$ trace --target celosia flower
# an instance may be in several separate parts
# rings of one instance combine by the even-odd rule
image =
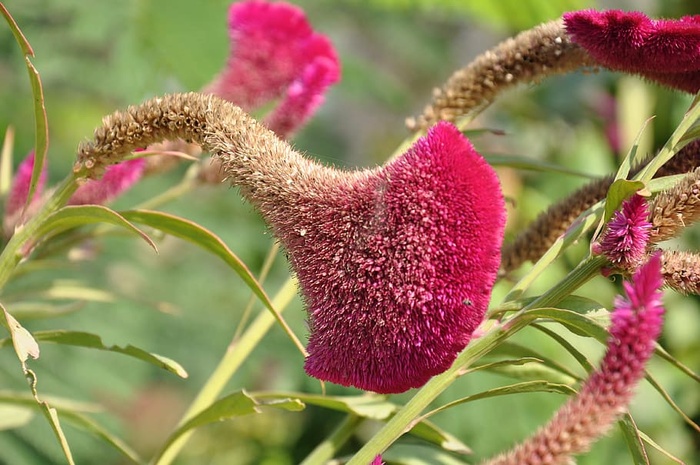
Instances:
[[[275,215],[270,222],[288,250],[308,307],[310,334],[305,370],[312,376],[335,383],[383,393],[399,392],[422,385],[432,376],[446,370],[469,341],[473,332],[483,319],[498,268],[504,223],[504,204],[497,177],[491,168],[451,124],[441,123],[434,127],[404,155],[380,169],[326,182],[299,200],[297,215]]]
[[[607,432],[619,416],[624,412],[633,396],[633,390],[644,375],[644,367],[653,352],[655,342],[661,331],[663,311],[660,288],[662,284],[660,253],[656,253],[634,275],[631,282],[623,283],[627,297],[618,296],[615,301],[607,350],[599,369],[593,373],[581,388],[578,394],[564,405],[547,425],[530,438],[509,453],[487,462],[488,465],[561,465],[573,463],[572,456],[587,451],[595,440]]]
[[[564,14],[564,18],[567,31],[573,42],[583,47],[601,65],[613,70],[637,74],[656,82],[694,94],[700,90],[700,15],[683,17],[677,20],[654,20],[639,12],[583,10]]]
[[[435,126],[403,155],[380,168],[350,172],[319,165],[298,153],[235,106],[211,95],[179,94],[157,98],[105,118],[92,142],[81,145],[75,172],[87,177],[99,175],[105,166],[118,161],[133,148],[167,139],[186,138],[198,143],[222,163],[222,171],[250,202],[259,210],[286,250],[307,307],[310,331],[306,372],[323,380],[384,393],[399,392],[424,384],[430,377],[449,368],[483,318],[498,270],[506,209],[496,174],[453,124],[443,122]]]
[[[623,202],[621,207],[607,224],[606,229],[600,242],[600,252],[606,256],[613,264],[623,269],[632,270],[637,268],[643,260],[650,235],[651,225],[648,218],[649,214],[646,199],[638,194],[634,195]]]
[[[268,121],[269,127],[281,137],[287,137],[307,121],[322,101],[325,90],[339,79],[339,62],[333,46],[325,36],[314,32],[300,8],[283,2],[273,3],[257,0],[232,4],[229,13],[229,31],[232,44],[227,66],[204,91],[213,93],[249,111],[279,98],[284,98]]]
[[[370,465],[384,465],[384,463],[382,460],[382,459],[381,455],[377,455]]]
[[[142,176],[145,166],[145,161],[142,157],[136,159],[128,160],[108,167],[105,172],[104,176],[99,180],[90,180],[78,188],[71,197],[68,203],[72,205],[95,204],[104,204],[112,201],[119,195],[135,184]]]
[[[35,154],[32,150],[20,164],[15,175],[6,201],[5,210],[5,217],[13,216],[18,213],[26,204],[29,193],[30,182],[35,160]],[[33,197],[32,202],[38,200],[45,186],[47,175],[45,166],[40,175]]]

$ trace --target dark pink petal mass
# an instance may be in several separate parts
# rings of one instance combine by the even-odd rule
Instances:
[[[656,82],[694,94],[700,90],[700,15],[683,17],[677,20],[654,20],[639,12],[582,10],[564,14],[564,19],[567,32],[573,41],[587,50],[590,55],[603,66],[613,70],[637,74]]]
[[[107,168],[104,175],[101,179],[88,181],[77,189],[68,202],[71,205],[75,205],[94,204],[99,205],[108,203],[127,190],[141,178],[145,167],[145,160],[141,158],[125,161]]]
[[[233,4],[229,11],[229,29],[232,46],[227,66],[205,90],[234,103],[248,112],[286,94],[291,84],[303,82],[310,66],[331,69],[324,73],[325,85],[318,88],[323,93],[328,86],[339,79],[339,62],[334,48],[326,37],[313,31],[302,9],[284,2],[274,3],[258,0],[252,0]],[[303,118],[317,105],[310,105],[298,118]]]
[[[306,372],[322,380],[382,393],[395,393],[423,385],[429,378],[446,370],[469,341],[473,332],[482,321],[499,267],[505,217],[505,206],[498,179],[493,170],[453,125],[443,122],[435,126],[403,155],[381,168],[327,181],[327,185],[301,199],[298,215],[278,215],[270,219],[287,250],[307,305],[310,331]]]
[[[6,202],[5,211],[5,216],[8,217],[17,213],[22,209],[27,201],[32,173],[35,161],[35,154],[32,150],[20,164],[14,177],[12,183]],[[38,181],[34,195],[33,201],[39,198],[45,186],[47,176],[46,165],[44,165]]]

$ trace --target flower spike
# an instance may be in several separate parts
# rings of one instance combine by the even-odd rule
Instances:
[[[432,376],[446,370],[469,341],[486,310],[499,265],[506,208],[495,172],[453,125],[443,122],[434,127],[404,154],[381,168],[356,171],[344,171],[322,166],[301,155],[237,107],[210,95],[175,93],[106,117],[91,142],[80,146],[76,174],[93,178],[134,148],[167,139],[181,138],[195,141],[221,161],[224,174],[260,212],[287,251],[308,310],[310,331],[306,372],[321,379],[383,393],[399,392],[422,385]]]
[[[564,465],[573,463],[572,457],[588,450],[593,442],[608,431],[620,415],[624,412],[633,396],[634,387],[644,377],[644,368],[654,349],[654,344],[661,331],[664,309],[661,302],[661,253],[657,252],[635,272],[631,282],[624,282],[626,297],[618,296],[615,301],[606,353],[599,369],[591,374],[576,396],[563,405],[546,426],[508,453],[486,462],[486,465]]]
[[[634,270],[641,264],[644,259],[650,236],[651,224],[648,219],[649,214],[646,199],[638,194],[633,195],[623,202],[621,207],[608,223],[602,238],[598,245],[601,253],[605,255],[613,265],[626,270]]]
[[[35,154],[32,150],[20,164],[15,175],[6,201],[5,210],[5,218],[14,215],[20,211],[27,201],[29,193],[30,182],[35,161]],[[41,195],[45,186],[47,177],[46,165],[44,165],[38,181],[32,202],[38,199]]]

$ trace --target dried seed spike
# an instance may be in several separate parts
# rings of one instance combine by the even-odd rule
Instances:
[[[596,63],[583,48],[571,42],[564,28],[562,19],[542,24],[508,39],[478,57],[465,67],[455,72],[443,87],[434,91],[432,103],[425,108],[422,115],[407,121],[409,129],[414,130],[426,129],[439,120],[453,121],[473,110],[482,108],[494,101],[502,92],[520,84],[537,82],[548,76],[570,72],[583,67],[594,67]]]
[[[669,190],[662,192],[654,198],[650,206],[652,227],[650,241],[653,244],[678,236],[685,228],[700,220],[700,169],[696,169],[685,177]]]

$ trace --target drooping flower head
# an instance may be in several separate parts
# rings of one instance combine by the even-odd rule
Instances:
[[[564,18],[567,32],[573,42],[579,44],[601,65],[610,69],[639,75],[656,82],[694,94],[700,90],[700,15],[684,17],[678,20],[652,19],[639,12],[582,10],[564,14]]]
[[[176,94],[157,98],[105,118],[93,141],[82,145],[74,172],[91,178],[135,148],[166,139],[191,138],[221,162],[224,174],[261,213],[286,250],[307,307],[310,333],[305,370],[320,379],[382,393],[399,392],[421,385],[450,366],[483,318],[498,270],[505,217],[505,205],[496,174],[453,124],[443,122],[434,127],[404,154],[381,168],[347,172],[319,164],[301,155],[237,107],[214,96],[198,94]]]
[[[321,191],[307,194],[297,215],[281,218],[276,215],[270,221],[289,253],[308,307],[310,333],[306,371],[312,376],[335,383],[383,393],[399,392],[422,385],[432,376],[446,370],[469,341],[473,332],[482,320],[498,270],[504,222],[504,206],[497,176],[451,123],[439,123],[401,157],[380,169],[362,173],[331,183]]]
[[[644,377],[644,368],[654,349],[654,344],[661,331],[664,309],[662,305],[660,288],[663,283],[661,272],[661,253],[657,252],[635,272],[631,281],[623,283],[627,296],[618,296],[615,301],[606,353],[599,369],[592,373],[575,397],[568,401],[541,430],[508,453],[485,463],[489,465],[564,465],[572,463],[572,457],[588,450],[594,441],[606,433],[625,410],[633,396],[635,386]]]
[[[634,270],[640,265],[644,258],[652,226],[649,220],[649,214],[646,199],[640,195],[635,194],[623,202],[621,208],[615,213],[613,218],[609,221],[599,245],[600,250],[614,265],[627,270]]]
[[[327,89],[339,79],[339,62],[333,46],[326,37],[313,31],[302,9],[284,2],[272,3],[262,0],[251,0],[232,4],[229,13],[229,31],[231,42],[231,51],[226,67],[205,90],[234,103],[248,112],[277,99],[282,99],[267,121],[270,128],[281,137],[286,137],[304,124],[320,104]]]

